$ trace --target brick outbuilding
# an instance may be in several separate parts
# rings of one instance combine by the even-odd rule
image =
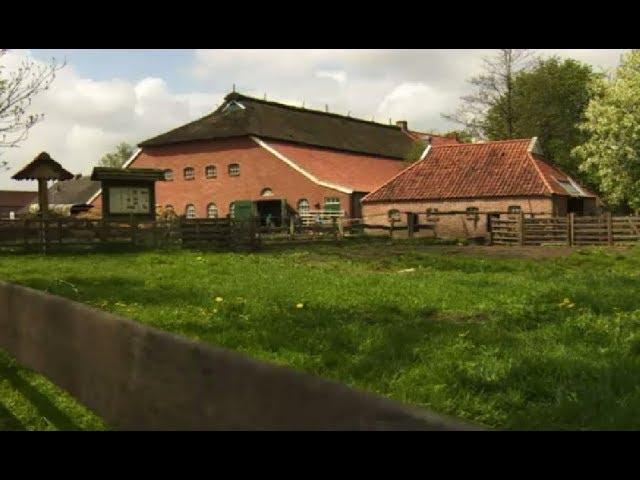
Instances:
[[[363,216],[367,224],[389,225],[392,219],[400,223],[432,224],[437,236],[462,238],[488,236],[491,217],[521,213],[537,216],[563,216],[572,212],[578,215],[596,214],[599,201],[594,193],[544,159],[536,137],[529,139],[522,139],[453,145],[431,145],[422,160],[416,162],[363,198]],[[434,230],[428,230],[430,236]]]

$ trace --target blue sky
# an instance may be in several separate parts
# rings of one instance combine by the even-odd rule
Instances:
[[[5,76],[27,56],[38,62],[66,58],[68,64],[59,73],[51,89],[34,99],[30,113],[45,113],[45,120],[32,128],[28,139],[18,148],[2,152],[2,158],[9,162],[10,171],[0,173],[0,189],[30,189],[35,186],[10,180],[10,174],[45,150],[72,172],[88,174],[104,154],[109,152],[121,141],[137,144],[145,139],[181,125],[213,111],[235,84],[240,92],[286,103],[324,110],[327,104],[330,111],[385,123],[407,119],[410,128],[437,133],[457,127],[442,118],[441,114],[455,111],[460,96],[469,92],[468,78],[482,71],[482,57],[496,52],[488,50],[324,50],[10,50],[1,59]],[[592,50],[537,50],[540,56],[558,55],[575,58],[600,68],[614,69],[623,50]]]

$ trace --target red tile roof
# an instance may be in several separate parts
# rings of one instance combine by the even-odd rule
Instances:
[[[319,180],[360,192],[371,192],[388,180],[406,168],[407,164],[405,161],[383,157],[351,153],[273,140],[263,140],[263,141]]]
[[[14,207],[18,208],[26,205],[36,198],[37,198],[37,191],[11,191],[5,190],[0,192],[0,207]]]
[[[433,146],[425,158],[413,164],[379,188],[365,197],[362,201],[396,201],[521,196],[548,196],[552,194],[570,195],[557,180],[569,181],[567,175],[548,163],[539,155],[529,151],[533,139],[517,139],[519,140],[495,141],[483,143]],[[595,195],[580,186],[586,197]]]

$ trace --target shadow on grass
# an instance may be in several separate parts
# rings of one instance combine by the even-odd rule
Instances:
[[[57,429],[62,430],[78,430],[79,428],[69,416],[55,405],[48,396],[39,390],[22,377],[19,371],[19,367],[15,363],[7,364],[0,360],[0,376],[8,381],[11,387],[17,391],[37,409],[39,415],[44,418]],[[3,413],[0,409],[0,420],[2,417]]]
[[[0,431],[18,431],[25,430],[25,426],[22,424],[18,418],[14,416],[12,412],[1,403],[0,404]]]

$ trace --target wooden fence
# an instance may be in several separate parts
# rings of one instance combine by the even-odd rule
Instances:
[[[570,214],[565,217],[548,217],[526,218],[524,214],[515,215],[510,218],[491,220],[491,243],[501,245],[527,245],[531,246],[548,245],[565,245],[569,246],[596,245],[616,245],[636,242],[640,242],[640,216],[613,216],[608,213],[600,216],[577,216]]]

